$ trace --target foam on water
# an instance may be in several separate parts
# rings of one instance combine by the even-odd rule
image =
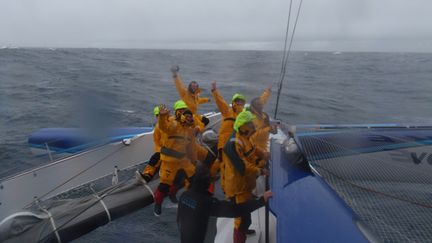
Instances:
[[[217,80],[219,89],[227,101],[234,92],[242,92],[249,99],[260,95],[264,88],[272,84],[275,93],[280,69],[281,52],[266,51],[116,50],[112,49],[0,49],[0,159],[1,165],[0,178],[45,163],[47,158],[34,159],[26,146],[27,135],[43,127],[74,127],[89,123],[93,125],[146,126],[154,122],[152,111],[155,105],[165,103],[170,107],[178,98],[169,69],[174,64],[179,64],[184,81],[197,80],[203,90],[202,96],[210,97],[211,80]],[[432,88],[432,55],[408,53],[353,53],[295,52],[291,54],[281,98],[278,118],[289,124],[358,123],[403,123],[432,124],[431,94]],[[105,226],[79,240],[83,242],[111,242],[122,241],[175,242],[179,240],[175,220],[176,209],[168,207],[161,218],[155,218],[150,207]],[[276,95],[272,95],[265,109],[273,116]],[[208,103],[200,108],[201,112],[216,110],[215,103]]]

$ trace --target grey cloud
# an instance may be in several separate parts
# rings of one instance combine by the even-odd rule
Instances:
[[[209,1],[193,0],[173,1],[139,0],[41,0],[37,1],[27,0],[0,0],[0,45],[59,47],[97,47],[136,48],[187,48],[210,49],[281,49],[289,5],[287,0],[225,0]],[[294,49],[310,50],[395,51],[432,51],[432,33],[431,29],[432,18],[429,12],[432,6],[432,2],[425,0],[398,1],[393,0],[305,0],[297,28]],[[296,5],[300,0],[294,0]]]

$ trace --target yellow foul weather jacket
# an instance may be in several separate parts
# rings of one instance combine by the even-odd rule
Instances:
[[[161,156],[160,183],[171,185],[173,182],[176,174],[179,169],[184,169],[188,177],[192,176],[195,170],[187,155],[189,147],[193,141],[193,128],[184,126],[176,120],[167,118],[168,114],[164,115],[160,114],[158,121],[158,124],[161,131],[166,134],[166,138],[160,152]]]
[[[214,98],[216,104],[221,113],[222,120],[221,121],[221,125],[219,130],[218,149],[223,149],[223,148],[225,144],[228,140],[233,131],[233,126],[235,119],[240,111],[236,112],[231,108],[220,94],[218,90],[216,89],[212,91],[212,94]]]
[[[257,165],[257,157],[255,153],[255,149],[249,138],[239,135],[239,133],[233,133],[229,140],[226,144],[223,153],[223,159],[225,167],[224,172],[223,181],[225,195],[229,198],[239,194],[252,191],[256,185],[256,177],[261,174],[261,170]]]
[[[199,105],[205,103],[209,102],[211,100],[208,98],[202,98],[199,96],[200,92],[199,88],[194,95],[190,92],[188,90],[184,85],[179,75],[174,76],[174,82],[177,90],[181,99],[185,102],[189,109],[193,114],[197,114],[198,108]]]

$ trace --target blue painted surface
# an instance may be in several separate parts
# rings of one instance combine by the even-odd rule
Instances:
[[[277,242],[368,242],[355,223],[355,217],[352,211],[348,207],[319,177],[315,176],[311,172],[291,163],[291,159],[286,154],[281,151],[280,145],[272,142],[271,151],[272,156],[271,163],[271,170],[270,185],[275,197],[270,202],[271,211],[277,216]]]
[[[151,127],[124,127],[122,128],[112,128],[105,136],[97,138],[84,132],[84,130],[76,128],[47,128],[39,130],[31,134],[28,139],[29,146],[35,148],[46,149],[46,144],[48,144],[50,150],[59,153],[75,153],[92,147],[122,140],[123,139],[130,138],[142,133],[150,132],[154,129]]]

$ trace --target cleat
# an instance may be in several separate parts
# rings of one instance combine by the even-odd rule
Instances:
[[[158,217],[160,216],[162,212],[161,208],[161,204],[159,204],[155,203],[154,206],[154,215]]]

